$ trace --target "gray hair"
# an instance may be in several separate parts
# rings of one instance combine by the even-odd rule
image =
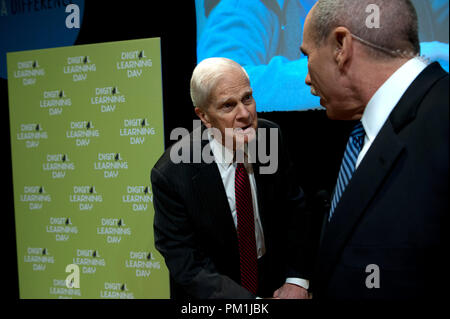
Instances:
[[[311,23],[313,32],[313,36],[318,46],[322,45],[335,28],[341,26],[346,27],[356,39],[367,45],[368,52],[375,58],[385,58],[390,55],[393,56],[401,56],[405,55],[412,56],[420,54],[420,45],[418,33],[418,19],[416,11],[410,0],[319,0],[312,14]],[[366,24],[366,20],[370,14],[365,10],[370,5],[377,5],[380,11],[380,28],[369,28]]]
[[[231,69],[237,69],[242,71],[245,76],[249,79],[249,76],[243,67],[231,59],[220,57],[213,57],[201,61],[194,70],[191,78],[190,87],[190,94],[194,107],[198,107],[206,110],[210,101],[211,94],[218,82],[224,74]]]

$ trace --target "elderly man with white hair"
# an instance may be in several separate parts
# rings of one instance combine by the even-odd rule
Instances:
[[[257,118],[256,105],[247,73],[240,65],[226,58],[211,58],[203,61],[195,68],[191,82],[191,95],[196,113],[203,124],[168,149],[154,166],[151,176],[155,213],[154,223],[155,245],[164,257],[170,273],[172,298],[180,299],[189,298],[308,298],[309,275],[311,270],[308,254],[308,215],[305,209],[303,192],[293,179],[292,168],[277,124]],[[272,154],[271,159],[276,162],[275,169],[267,174],[263,170],[265,162],[253,150],[262,149]],[[180,161],[179,153],[187,150],[189,155]]]

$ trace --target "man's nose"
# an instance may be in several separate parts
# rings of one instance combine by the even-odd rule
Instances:
[[[237,117],[239,119],[248,119],[250,113],[248,109],[248,106],[243,103],[239,102],[237,108],[238,108],[238,112]]]
[[[312,82],[311,84],[311,80],[309,72],[308,72],[306,76],[305,81],[306,85],[311,86]]]

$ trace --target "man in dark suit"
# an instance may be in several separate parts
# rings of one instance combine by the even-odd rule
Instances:
[[[247,298],[264,297],[287,298],[308,298],[309,259],[302,252],[308,249],[302,237],[307,235],[307,223],[302,220],[305,215],[303,192],[292,180],[292,168],[287,156],[278,126],[271,122],[257,119],[256,108],[247,74],[240,65],[231,60],[223,58],[211,58],[201,62],[194,70],[191,82],[191,95],[196,112],[203,124],[167,150],[153,168],[151,176],[154,198],[155,217],[154,222],[155,245],[164,257],[170,273],[172,298]],[[267,167],[267,161],[260,156],[260,148],[270,155],[271,162]],[[258,154],[251,152],[252,146],[257,146]],[[265,138],[260,130],[266,130]]]
[[[449,194],[449,98],[448,94],[449,76],[437,63],[429,64],[418,56],[420,52],[417,31],[417,16],[410,0],[319,0],[306,19],[301,50],[309,59],[306,83],[311,86],[312,93],[319,96],[330,119],[357,121],[346,148],[331,203],[331,208],[324,224],[315,272],[312,283],[314,297],[338,299],[390,299],[439,297],[439,287],[447,289],[439,267],[445,264],[444,232],[448,232]]]

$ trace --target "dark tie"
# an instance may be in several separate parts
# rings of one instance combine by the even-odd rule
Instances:
[[[240,259],[241,283],[242,286],[256,295],[257,289],[257,257],[255,233],[255,224],[250,184],[249,178],[244,166],[242,163],[238,163],[236,168],[235,177],[235,193],[237,217],[237,228]]]
[[[351,133],[346,148],[340,169],[331,205],[329,216],[329,220],[330,220],[339,201],[343,193],[351,178],[354,171],[358,156],[362,148],[364,141],[365,132],[361,122],[358,122]]]

